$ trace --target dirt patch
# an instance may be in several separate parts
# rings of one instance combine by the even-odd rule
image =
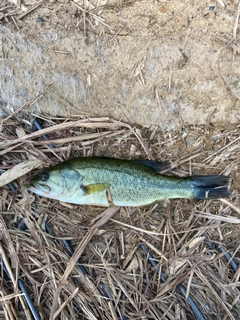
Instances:
[[[86,113],[93,115],[109,116],[148,127],[157,126],[164,130],[179,127],[183,123],[187,124],[226,123],[237,123],[236,115],[239,111],[239,96],[240,62],[237,33],[233,31],[237,17],[237,6],[235,2],[188,1],[184,2],[174,1],[169,2],[147,1],[74,1],[43,1],[37,8],[26,15],[22,16],[23,10],[18,9],[12,19],[10,13],[14,8],[8,9],[3,4],[1,34],[1,102],[4,107],[16,109],[41,91],[49,83],[54,82],[54,87],[48,95],[33,105],[32,110],[61,116]],[[38,2],[28,1],[23,9],[29,8]],[[234,54],[233,45],[236,49]]]

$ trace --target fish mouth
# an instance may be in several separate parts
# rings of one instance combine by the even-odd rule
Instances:
[[[51,189],[49,186],[42,184],[34,183],[32,182],[26,186],[28,190],[38,194],[45,193],[47,194],[50,193]]]

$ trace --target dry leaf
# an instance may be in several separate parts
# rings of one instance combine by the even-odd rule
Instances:
[[[139,267],[139,263],[137,257],[134,257],[129,265],[126,270],[127,273],[132,273],[133,271],[137,271],[135,270]]]
[[[169,275],[175,274],[177,271],[178,270],[187,262],[188,262],[188,259],[178,258],[180,259],[175,260],[170,264],[169,269]]]
[[[205,238],[203,235],[202,237],[198,237],[193,239],[189,244],[189,248],[191,248],[195,246],[197,247],[197,243],[198,244],[202,243],[205,239]]]
[[[25,197],[20,200],[19,199],[18,205],[23,208],[27,206],[27,205],[31,205],[35,200],[35,197],[32,195],[27,195],[29,196]]]
[[[26,174],[32,170],[38,168],[42,168],[44,165],[46,163],[41,160],[37,159],[35,160],[25,161],[21,163],[18,164],[12,168],[3,173],[0,177],[0,187],[1,187]]]

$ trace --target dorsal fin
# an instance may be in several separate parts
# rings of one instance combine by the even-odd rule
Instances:
[[[169,166],[169,163],[165,162],[160,162],[152,160],[129,160],[135,163],[137,163],[145,166],[152,169],[157,172],[159,172],[165,169]]]

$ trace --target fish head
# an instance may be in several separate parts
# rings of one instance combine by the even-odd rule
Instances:
[[[65,201],[70,198],[76,191],[76,190],[80,188],[82,179],[78,172],[71,168],[61,168],[61,166],[57,166],[53,168],[45,171],[39,174],[32,179],[27,187],[29,190],[41,196],[59,200]]]

